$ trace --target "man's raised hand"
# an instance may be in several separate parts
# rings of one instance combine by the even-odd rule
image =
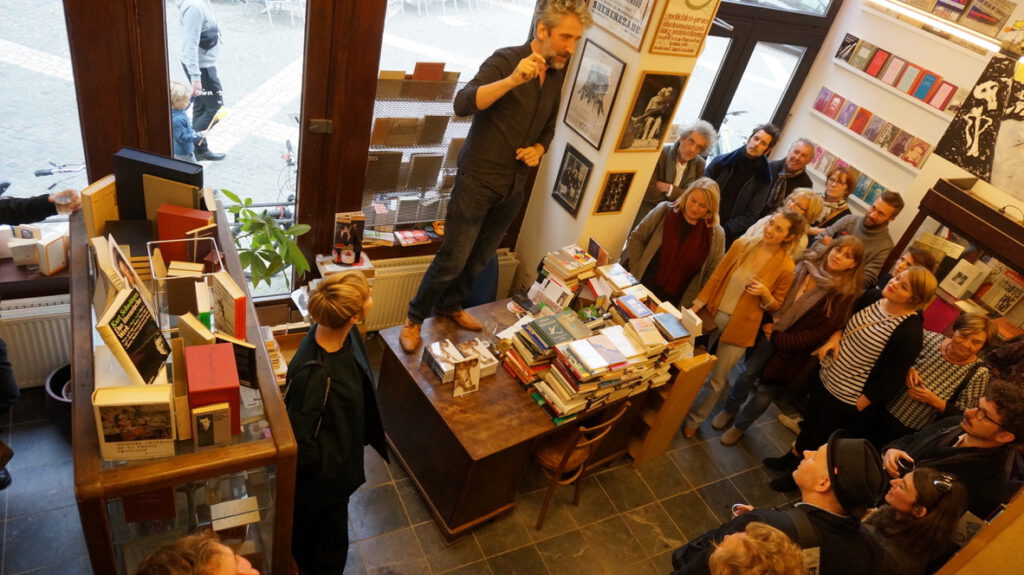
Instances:
[[[520,84],[525,83],[535,78],[547,69],[547,64],[545,58],[539,54],[535,52],[522,59],[517,66],[512,76]]]

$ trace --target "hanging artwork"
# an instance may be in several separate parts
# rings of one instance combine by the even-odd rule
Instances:
[[[634,169],[633,171],[624,171],[608,172],[605,177],[605,180],[594,206],[593,214],[612,214],[621,212],[628,192],[636,172]]]
[[[1021,189],[1021,160],[1013,160],[1020,157],[1021,122],[1024,117],[1024,104],[1020,83],[1013,80],[1016,60],[998,54],[989,63],[968,95],[936,147],[935,153],[983,180],[987,181],[1009,193]],[[1007,163],[999,166],[999,183],[993,180],[993,165]]]
[[[590,11],[594,22],[636,50],[640,49],[646,29],[650,19],[653,4],[653,0],[590,0]]]
[[[635,95],[616,147],[616,151],[656,151],[660,149],[683,91],[687,76],[679,73],[659,73],[645,72]]]
[[[700,52],[719,7],[719,0],[670,0],[665,5],[649,51],[654,54],[665,54],[677,56],[696,57]]]
[[[584,156],[570,144],[566,145],[552,194],[555,200],[575,218],[578,211],[581,199],[593,168],[593,163]]]
[[[625,66],[623,62],[587,38],[582,50],[579,64],[566,109],[564,122],[597,149],[600,149],[611,110],[614,105]]]

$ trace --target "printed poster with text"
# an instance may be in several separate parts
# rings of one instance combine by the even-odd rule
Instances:
[[[695,57],[700,53],[702,46],[719,7],[720,0],[669,0],[665,6],[649,52],[656,54],[665,54],[679,56]]]

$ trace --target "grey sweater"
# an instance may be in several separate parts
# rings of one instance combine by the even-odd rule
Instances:
[[[894,246],[894,243],[889,233],[888,224],[876,229],[868,229],[863,224],[864,216],[850,214],[840,219],[815,238],[815,242],[808,250],[820,251],[824,249],[821,239],[826,236],[833,238],[837,238],[843,235],[852,235],[861,240],[865,244],[863,284],[865,288],[875,285],[883,264]]]
[[[200,36],[202,32],[217,26],[215,16],[209,0],[175,0],[180,13],[182,29],[182,48],[180,59],[188,71],[191,81],[198,81],[201,76],[200,68],[214,67],[220,50],[220,43],[207,50],[199,48]]]

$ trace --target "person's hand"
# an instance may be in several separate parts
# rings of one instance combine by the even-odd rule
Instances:
[[[858,397],[856,404],[856,407],[859,412],[861,412],[871,405],[871,401],[863,394]]]
[[[768,324],[763,324],[761,328],[766,338],[766,339],[770,340],[774,329],[774,323],[766,323]]]
[[[756,276],[750,278],[745,288],[745,290],[748,294],[758,296],[764,304],[765,299],[769,299],[770,304],[772,294],[770,288]]]
[[[820,240],[820,241],[822,245],[827,246],[831,244],[833,238],[830,236],[823,236]]]
[[[193,80],[192,83],[192,96],[199,96],[202,92],[202,87],[201,80]]]
[[[547,64],[545,58],[539,54],[534,52],[529,55],[520,61],[510,77],[516,84],[522,84],[530,81],[535,78],[547,69]]]
[[[811,354],[815,356],[820,360],[824,360],[830,356],[834,357],[839,353],[840,349],[841,332],[836,332],[824,344]]]
[[[71,189],[65,189],[61,191],[51,194],[48,200],[58,206],[58,213],[65,214],[77,211],[81,206],[81,197],[77,190]],[[62,201],[68,199],[70,201]]]
[[[812,236],[816,236],[821,234],[824,233],[825,229],[820,227],[809,227],[808,230],[808,235]]]
[[[922,384],[908,388],[907,395],[914,400],[923,403],[941,411],[945,410],[945,402],[930,389]]]
[[[535,167],[539,164],[540,160],[544,153],[543,145],[538,144],[535,145],[517,149],[515,158],[523,162],[530,167]]]
[[[910,390],[917,386],[922,385],[922,381],[918,372],[915,367],[910,367],[907,372],[905,379],[905,385],[909,391]]]
[[[672,184],[666,182],[658,181],[655,184],[656,190],[668,196],[671,192],[673,188]]]
[[[914,462],[914,459],[906,452],[902,450],[894,448],[892,448],[885,451],[882,456],[883,466],[890,476],[894,478],[900,477],[900,471],[898,467],[898,461],[902,459]]]

